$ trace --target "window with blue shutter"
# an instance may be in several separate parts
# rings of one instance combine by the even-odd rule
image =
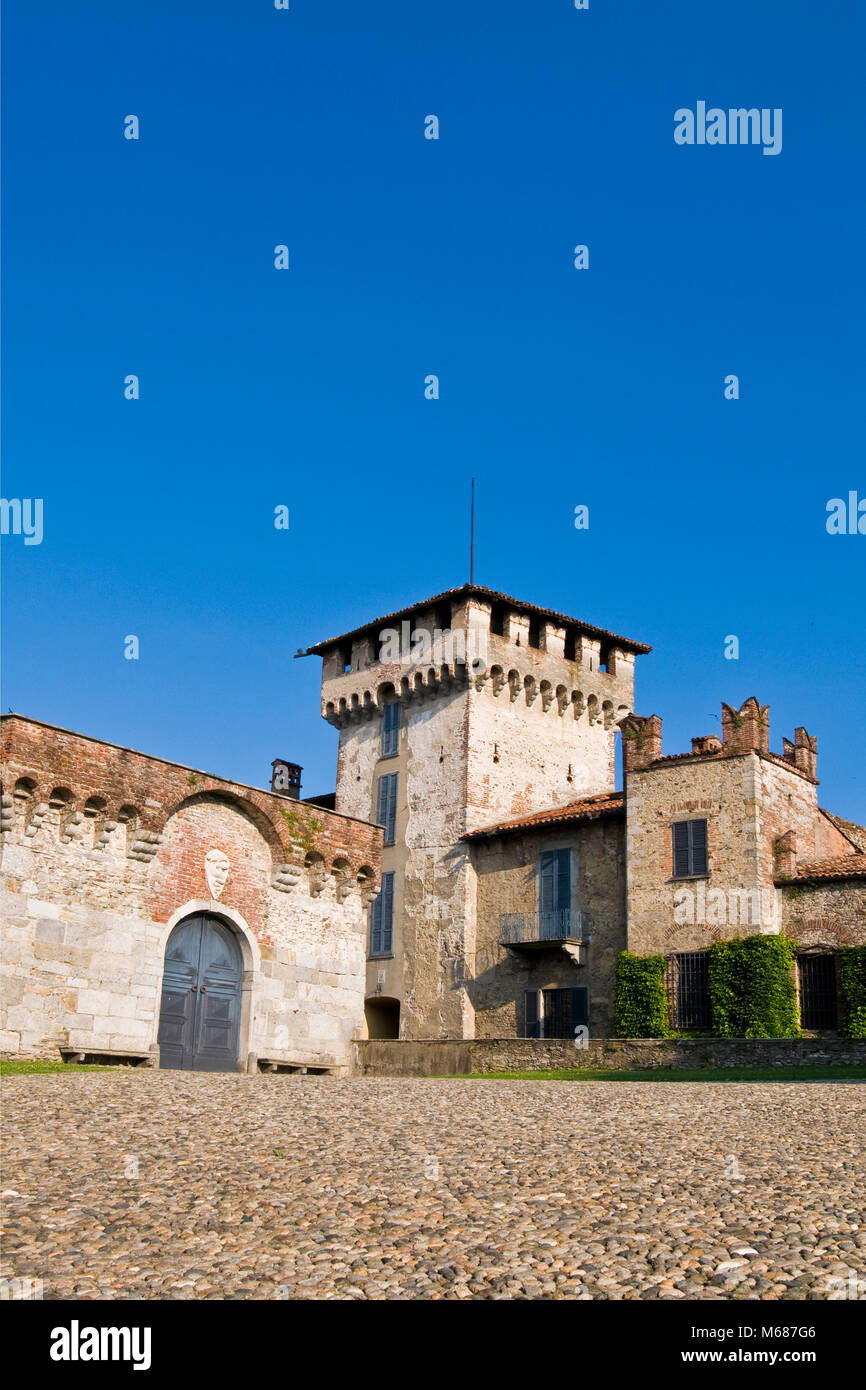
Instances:
[[[382,731],[381,757],[393,756],[399,752],[399,735],[401,723],[401,706],[398,700],[387,702],[384,708]]]
[[[371,905],[370,928],[370,956],[392,955],[393,935],[393,894],[394,872],[387,872],[382,874],[382,886],[379,894]]]
[[[378,778],[377,797],[377,823],[385,828],[384,841],[385,845],[394,844],[396,835],[396,824],[398,777],[398,773],[391,773]]]
[[[571,889],[571,851],[566,849],[541,852],[539,859],[539,929],[540,939],[558,939],[570,927]]]
[[[673,877],[692,877],[706,875],[708,871],[707,832],[707,820],[701,819],[673,823],[672,828],[673,860]]]

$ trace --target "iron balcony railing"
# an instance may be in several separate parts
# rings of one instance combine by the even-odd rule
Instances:
[[[504,945],[516,945],[548,942],[578,941],[587,942],[592,938],[588,919],[584,913],[564,909],[548,912],[500,914],[500,942]]]

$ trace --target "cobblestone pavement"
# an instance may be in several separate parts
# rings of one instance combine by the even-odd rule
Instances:
[[[866,1087],[854,1084],[572,1083],[214,1075],[138,1071],[5,1078],[5,1275],[43,1278],[45,1298],[140,1298],[183,1299],[356,1298],[799,1299],[849,1296],[866,1274],[863,1137]]]

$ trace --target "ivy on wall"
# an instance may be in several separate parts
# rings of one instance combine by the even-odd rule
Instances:
[[[629,1038],[662,1038],[670,1036],[667,1018],[668,1011],[665,984],[666,961],[663,955],[640,956],[624,950],[618,958],[616,970],[616,995],[615,1036]]]
[[[796,955],[796,943],[782,935],[754,935],[715,943],[710,947],[709,970],[709,989],[714,1035],[721,1037],[755,1038],[760,1037],[799,1037],[800,1033],[793,968]]]
[[[861,1039],[866,1037],[866,944],[855,947],[846,947],[840,952],[841,960],[841,1014],[839,1031],[843,1037]]]

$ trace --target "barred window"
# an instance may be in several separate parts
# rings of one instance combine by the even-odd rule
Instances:
[[[572,1038],[578,1026],[587,1025],[589,1020],[588,987],[579,987],[568,989],[526,990],[524,994],[524,1036],[528,1038]]]
[[[674,1027],[681,1029],[705,1029],[711,1026],[709,983],[709,952],[687,952],[673,955],[669,980]]]

